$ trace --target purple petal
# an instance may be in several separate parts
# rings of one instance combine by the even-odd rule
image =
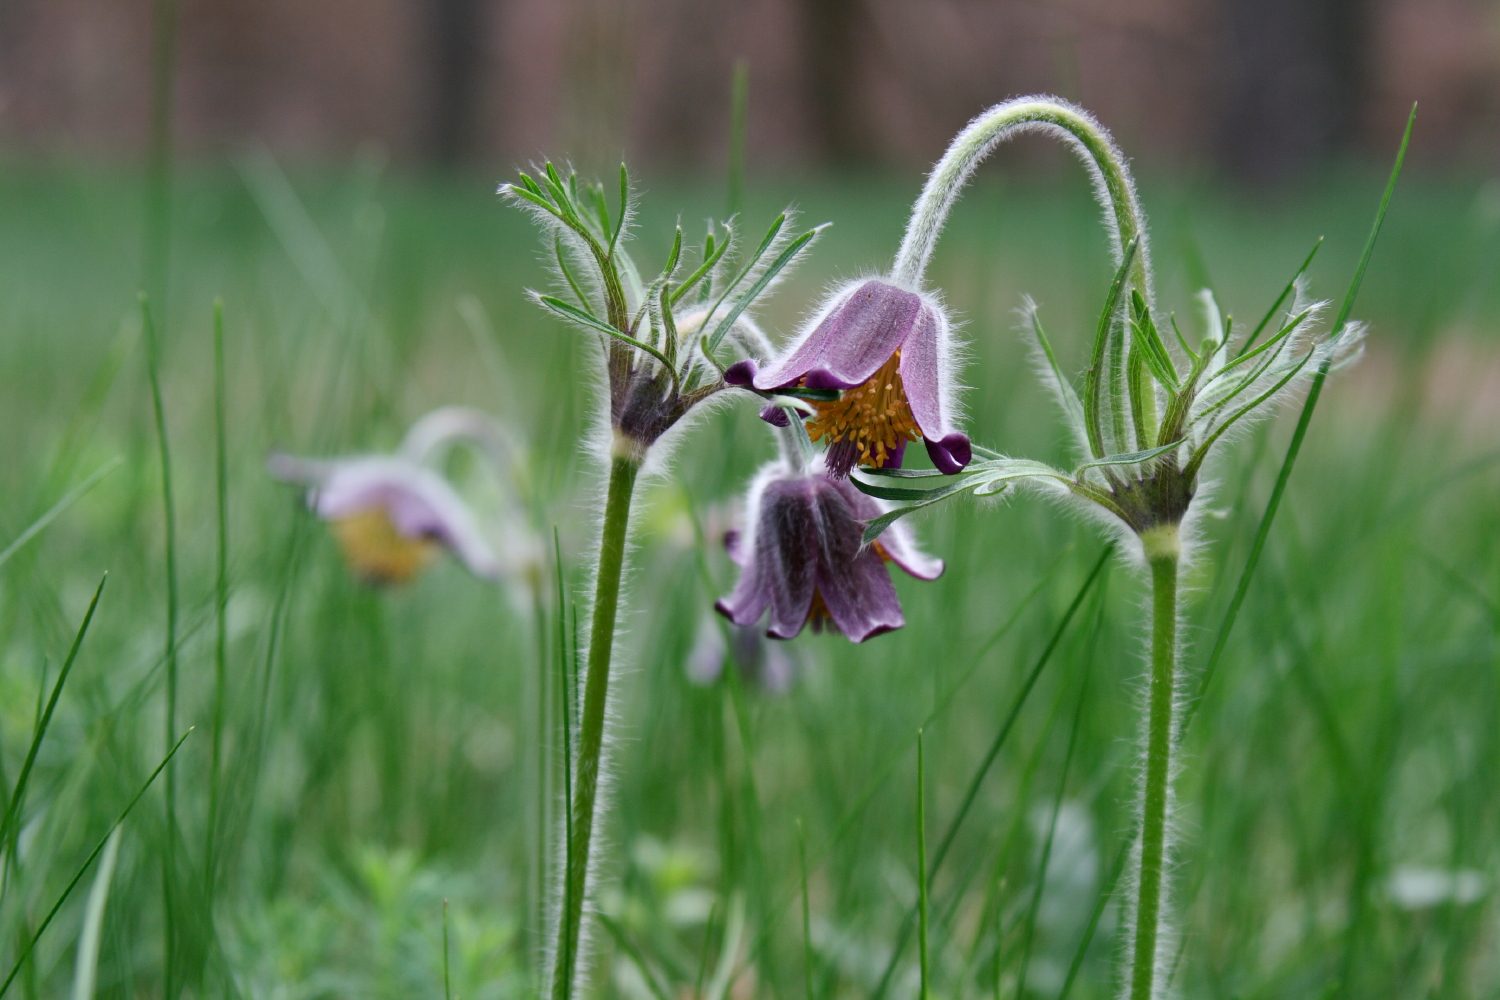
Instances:
[[[863,384],[903,345],[922,306],[920,296],[873,279],[844,294],[842,301],[823,314],[823,318],[783,359],[753,376],[754,387],[763,390],[785,387],[805,377],[807,387],[847,389]]]
[[[890,526],[881,536],[877,543],[889,558],[904,571],[915,578],[928,581],[937,579],[945,570],[944,560],[925,553],[917,546],[910,526],[903,521],[898,521]]]
[[[908,442],[904,438],[897,441],[896,446],[886,454],[886,458],[874,467],[880,468],[890,468],[897,469],[901,468],[906,448]]]
[[[972,457],[970,440],[966,434],[954,432],[937,441],[927,439],[925,443],[928,454],[937,469],[946,475],[954,475],[962,471],[969,463]]]
[[[923,303],[920,314],[903,346],[900,369],[904,389],[914,418],[926,441],[929,454],[938,470],[951,475],[962,470],[971,459],[969,439],[950,425],[950,415],[945,411],[942,388],[945,377],[940,352],[946,339],[946,319],[931,304]]]
[[[868,500],[846,481],[836,482],[820,479],[816,498],[818,519],[823,528],[817,563],[816,587],[834,623],[845,636],[855,643],[905,625],[898,598],[884,563],[872,549],[861,550],[862,522],[849,494]]]
[[[731,385],[747,387],[753,383],[757,370],[757,363],[752,359],[744,359],[731,365],[726,369],[723,377],[725,382]]]
[[[339,462],[311,500],[319,516],[330,521],[378,508],[384,511],[400,534],[408,538],[433,538],[447,547],[478,576],[495,577],[502,569],[464,502],[447,482],[429,469],[401,459],[369,458]]]
[[[813,480],[798,479],[769,482],[760,500],[753,552],[732,594],[716,603],[716,608],[737,625],[754,625],[769,606],[771,611],[767,634],[776,638],[795,638],[806,622],[813,599],[818,526],[815,522],[811,497]]]
[[[732,528],[725,531],[723,538],[726,551],[732,562],[741,567],[745,566],[747,562],[747,556],[743,542],[742,532],[736,528]]]
[[[786,409],[774,402],[770,402],[764,405],[759,413],[760,419],[779,428],[785,428],[790,426],[790,419]]]

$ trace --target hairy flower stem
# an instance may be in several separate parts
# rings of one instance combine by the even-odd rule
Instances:
[[[997,105],[971,122],[954,140],[929,177],[915,205],[893,269],[893,280],[900,286],[917,290],[949,212],[976,167],[999,143],[1024,132],[1041,131],[1062,136],[1077,152],[1096,180],[1099,199],[1108,217],[1116,263],[1132,239],[1141,240],[1131,267],[1131,280],[1149,304],[1152,300],[1149,261],[1146,253],[1144,224],[1126,162],[1107,131],[1083,110],[1053,97],[1023,97]]]
[[[1150,529],[1142,537],[1151,571],[1153,589],[1151,659],[1145,777],[1142,793],[1140,870],[1136,885],[1134,945],[1131,966],[1129,1000],[1153,1000],[1159,993],[1157,955],[1163,922],[1164,874],[1167,863],[1167,830],[1174,744],[1177,637],[1177,597],[1180,554],[1179,532],[1176,524]]]
[[[564,898],[559,917],[552,994],[555,1000],[567,1000],[572,994],[591,858],[591,841],[596,818],[596,803],[603,750],[612,653],[633,490],[644,456],[632,448],[626,453],[617,452],[612,459],[604,514],[576,759],[576,775],[573,785],[571,837],[564,876]]]

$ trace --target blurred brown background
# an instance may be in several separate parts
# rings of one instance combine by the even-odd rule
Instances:
[[[337,158],[361,143],[377,142],[405,163],[509,166],[544,152],[602,164],[621,155],[656,171],[715,168],[724,157],[730,66],[741,56],[751,64],[750,163],[761,170],[929,164],[963,121],[1000,98],[1035,91],[1056,92],[1094,109],[1133,154],[1165,167],[1213,168],[1251,179],[1275,178],[1336,157],[1377,149],[1386,157],[1413,99],[1424,104],[1417,157],[1431,164],[1493,169],[1500,157],[1500,4],[1473,0],[1063,0],[272,0],[181,0],[177,143],[186,155],[208,156],[259,138],[284,156]],[[3,0],[0,4],[0,153],[132,158],[141,155],[147,130],[151,0]]]

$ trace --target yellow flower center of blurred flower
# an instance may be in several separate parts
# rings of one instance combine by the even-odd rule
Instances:
[[[438,555],[441,545],[430,538],[410,538],[400,533],[384,508],[372,508],[331,520],[330,526],[352,570],[366,582],[380,584],[398,584],[410,581]]]
[[[906,396],[899,371],[900,349],[868,380],[858,387],[844,391],[840,399],[828,402],[811,401],[818,413],[807,422],[808,435],[815,443],[827,435],[830,443],[850,441],[858,448],[858,465],[877,467],[882,466],[903,440],[920,441],[921,432],[916,423]]]

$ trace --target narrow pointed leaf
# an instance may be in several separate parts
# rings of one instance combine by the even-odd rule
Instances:
[[[1293,292],[1296,282],[1306,271],[1322,245],[1324,238],[1320,236],[1309,253],[1245,343],[1240,349],[1239,356],[1243,355],[1250,350],[1282,304]]]
[[[765,271],[750,289],[737,298],[734,306],[718,325],[710,339],[710,351],[716,350],[735,322],[787,265],[791,263],[809,243],[815,239],[828,224],[824,224],[806,232],[791,242]]]
[[[1076,479],[1086,470],[1094,467],[1131,465],[1142,463],[1165,454],[1178,447],[1183,442],[1179,440],[1159,447],[1135,452],[1113,455],[1087,462],[1080,465],[1075,472]]]

